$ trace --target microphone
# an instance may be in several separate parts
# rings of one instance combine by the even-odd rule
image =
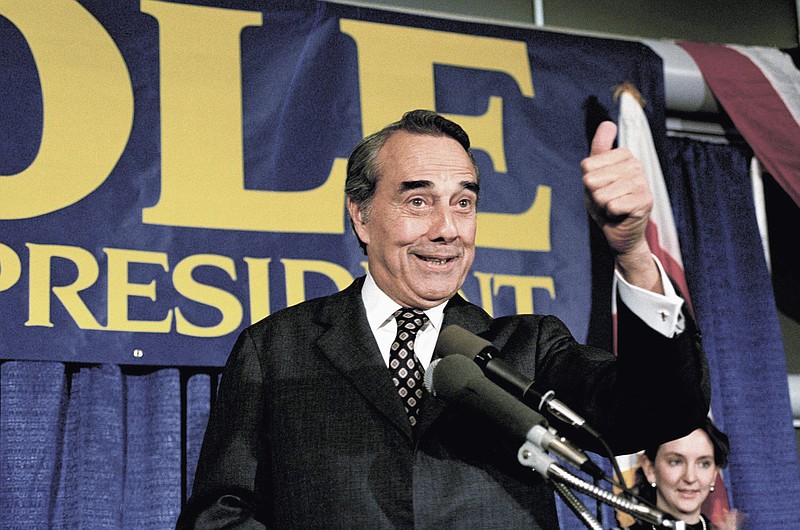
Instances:
[[[679,530],[685,530],[684,522],[672,518],[654,506],[650,506],[615,494],[590,484],[567,472],[558,465],[555,460],[533,444],[526,443],[518,450],[518,459],[520,463],[537,471],[543,478],[552,480],[557,484],[565,484],[608,505],[632,515],[639,520],[653,525],[654,530],[657,526]],[[556,487],[560,494],[565,495],[561,488]],[[569,504],[569,498],[565,497]]]
[[[491,419],[510,434],[530,442],[546,451],[551,451],[568,462],[597,479],[605,478],[604,472],[580,450],[570,445],[566,440],[555,435],[546,428],[546,420],[538,413],[489,380],[483,373],[477,364],[463,356],[452,355],[432,361],[425,373],[423,383],[426,389],[434,395],[446,401],[458,404],[474,410]]]
[[[558,399],[552,390],[542,394],[533,388],[534,381],[527,378],[506,362],[496,356],[500,353],[492,343],[456,325],[449,325],[441,331],[436,346],[434,356],[443,357],[456,353],[471,359],[480,367],[489,379],[527,405],[541,412],[547,412],[556,418],[577,428],[581,428],[595,438],[599,438],[599,434],[587,424],[583,418]]]

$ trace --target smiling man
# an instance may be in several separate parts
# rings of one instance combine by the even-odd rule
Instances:
[[[215,528],[559,528],[550,486],[515,459],[520,440],[511,440],[490,420],[424,393],[420,378],[431,362],[439,331],[453,323],[492,342],[505,360],[581,414],[620,453],[687,434],[707,412],[709,395],[705,362],[694,322],[682,314],[682,301],[647,248],[643,233],[653,201],[639,163],[625,149],[611,149],[617,128],[610,122],[600,125],[589,156],[582,164],[588,206],[615,254],[619,301],[619,356],[577,343],[557,317],[542,315],[519,315],[495,319],[457,294],[474,260],[479,181],[467,134],[457,124],[431,111],[417,110],[361,141],[350,157],[346,184],[347,206],[353,228],[368,259],[369,273],[341,292],[279,311],[242,332],[228,360],[203,444],[192,495],[178,522],[178,527]]]

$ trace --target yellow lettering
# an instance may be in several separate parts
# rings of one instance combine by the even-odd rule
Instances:
[[[244,189],[240,33],[245,27],[262,25],[261,12],[242,11],[142,0],[142,11],[158,19],[160,31],[160,43],[162,171],[161,195],[157,205],[143,210],[143,223],[222,229],[304,233],[344,233],[344,194],[345,160],[336,160],[325,183],[316,189],[294,192],[280,192]]]
[[[232,259],[224,256],[208,254],[199,254],[186,257],[176,265],[173,274],[173,284],[178,293],[189,299],[220,310],[221,316],[220,322],[213,326],[199,326],[190,322],[179,308],[175,308],[176,329],[179,334],[198,337],[215,337],[222,336],[235,330],[241,323],[243,319],[243,308],[238,299],[232,294],[222,289],[197,282],[192,276],[193,271],[199,266],[212,266],[224,270],[232,280],[236,281],[236,274],[235,265]]]
[[[552,190],[550,186],[538,185],[535,200],[528,210],[520,214],[505,214],[490,212],[479,212],[478,217],[478,224],[479,228],[476,239],[476,245],[487,248],[498,248],[511,250],[551,252],[550,225],[551,199]]]
[[[474,276],[478,279],[482,306],[486,312],[493,316],[493,299],[502,287],[510,287],[514,290],[516,307],[515,314],[534,314],[533,289],[545,289],[550,295],[551,299],[555,299],[555,289],[552,277],[511,275],[475,272]]]
[[[340,23],[340,30],[355,40],[358,52],[363,132],[368,134],[395,120],[400,112],[415,108],[435,108],[434,64],[504,72],[516,81],[523,96],[534,97],[529,58],[525,42],[344,19]],[[482,212],[478,214],[479,231],[476,242],[479,247],[537,251],[550,251],[550,188],[538,185],[536,199],[530,208],[519,214]],[[503,138],[502,99],[490,96],[486,112],[480,116],[447,115],[468,130],[474,148],[484,150],[490,157],[497,173],[505,173],[507,169]]]
[[[555,292],[554,283],[552,277],[538,276],[525,276],[496,274],[493,281],[494,287],[494,295],[496,295],[501,287],[510,287],[515,291],[516,313],[521,314],[534,314],[533,289],[545,289],[549,294],[551,299],[555,299]]]
[[[244,257],[248,271],[248,281],[250,305],[250,322],[254,323],[264,318],[269,315],[271,311],[270,304],[270,297],[269,280],[268,275],[271,258],[258,258]]]
[[[154,280],[146,284],[130,283],[129,278],[129,263],[140,263],[160,265],[165,272],[169,270],[167,255],[163,253],[134,250],[106,248],[104,251],[108,257],[108,316],[107,329],[117,331],[167,333],[171,330],[172,310],[168,311],[166,317],[160,321],[140,320],[130,320],[129,315],[129,297],[144,297],[156,302],[156,284]]]
[[[358,52],[363,132],[368,134],[397,119],[399,113],[415,108],[435,109],[434,64],[443,64],[476,69],[499,71],[509,74],[517,83],[523,95],[533,98],[533,88],[526,46],[524,42],[353,20],[341,19],[340,30],[354,38]],[[502,138],[502,131],[497,128],[498,114],[493,112],[483,128],[479,119],[473,117],[457,116],[462,121],[468,118],[470,136],[477,135],[478,139],[488,131]],[[493,145],[502,148],[502,141],[479,142],[474,145]],[[503,153],[489,152],[492,157],[504,158]]]
[[[99,268],[97,262],[91,253],[83,248],[58,245],[43,245],[27,243],[30,257],[29,286],[29,317],[26,326],[38,326],[53,327],[51,320],[51,304],[50,293],[51,289],[73,319],[81,329],[99,330],[103,329],[84,303],[79,294],[82,291],[95,284],[99,276]],[[51,286],[51,263],[54,258],[61,258],[71,261],[77,268],[77,277],[71,284],[63,286]]]
[[[305,301],[305,273],[318,273],[326,276],[333,281],[336,286],[337,290],[341,290],[348,286],[353,280],[353,278],[347,269],[334,263],[315,260],[306,260],[282,259],[281,262],[285,267],[287,307]]]
[[[44,116],[39,150],[33,162],[19,174],[0,177],[0,219],[22,219],[46,214],[68,206],[87,196],[103,183],[113,169],[126,146],[133,122],[133,94],[128,71],[119,49],[99,22],[78,2],[58,0],[39,0],[35,2],[3,2],[0,6],[0,14],[14,23],[26,39],[36,64],[41,86]]]
[[[0,243],[0,292],[4,291],[16,284],[20,277],[22,271],[20,258],[14,250],[7,246]]]

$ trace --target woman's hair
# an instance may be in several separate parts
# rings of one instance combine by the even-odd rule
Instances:
[[[715,465],[719,468],[725,468],[728,463],[728,457],[730,453],[730,446],[728,436],[716,427],[708,416],[702,424],[696,427],[706,433],[710,440],[713,448]],[[635,493],[643,499],[653,504],[656,502],[656,495],[655,488],[651,488],[644,474],[643,468],[640,466],[636,471],[636,479],[634,487]],[[658,450],[663,444],[659,444],[645,449],[644,454],[654,464]]]
[[[714,451],[714,457],[715,465],[719,468],[725,468],[728,463],[728,457],[730,453],[730,443],[727,435],[717,428],[710,418],[706,417],[705,422],[697,427],[706,433],[710,440]],[[649,447],[645,449],[644,453],[651,462],[655,462],[656,455],[661,444]]]

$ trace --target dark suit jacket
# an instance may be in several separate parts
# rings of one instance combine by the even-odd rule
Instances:
[[[342,292],[282,310],[245,330],[239,337],[226,366],[201,451],[192,495],[179,520],[178,527],[295,528],[558,528],[551,488],[533,471],[517,463],[516,452],[523,440],[509,440],[490,420],[427,395],[414,434],[371,332],[360,296],[363,277]],[[620,312],[619,357],[576,343],[560,320],[550,316],[528,315],[492,319],[481,309],[457,296],[446,307],[443,325],[456,324],[493,342],[504,358],[575,409],[619,451],[633,451],[652,441],[663,441],[687,434],[708,410],[709,395],[705,362],[693,324],[677,339],[667,339],[652,331],[623,307]]]

